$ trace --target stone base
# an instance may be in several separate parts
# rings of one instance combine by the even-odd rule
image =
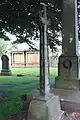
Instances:
[[[28,116],[28,120],[60,120],[63,113],[63,111],[61,111],[59,97],[57,96],[55,96],[52,94],[49,95],[44,97],[45,96],[39,96],[34,98],[31,102],[29,107]]]
[[[61,109],[65,111],[72,112],[77,111],[75,112],[80,112],[80,91],[76,90],[71,90],[57,89],[53,89],[55,88],[51,89],[51,93],[54,93],[54,95],[59,96],[61,105]]]
[[[56,85],[55,85],[57,89],[62,89],[75,90],[80,90],[80,80],[76,79],[78,78],[75,79],[74,77],[73,79],[69,78],[71,79],[65,78],[56,77]]]
[[[62,55],[59,57],[58,70],[58,77],[56,79],[56,88],[61,89],[59,88],[64,89],[68,89],[79,90],[80,88],[80,81],[78,79],[78,56],[74,55],[76,56],[66,56]]]
[[[11,75],[11,70],[3,69],[1,71],[1,75],[6,75],[4,76],[8,75]]]
[[[53,89],[55,88],[51,89],[51,92],[52,94],[55,93],[53,94],[60,97],[60,99],[64,99],[66,101],[72,101],[80,103],[80,91],[76,90],[70,90],[58,89]]]

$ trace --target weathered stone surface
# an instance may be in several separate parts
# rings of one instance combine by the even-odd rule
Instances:
[[[2,66],[1,75],[11,75],[11,70],[9,68],[9,58],[5,55],[4,54],[1,58],[2,62]]]
[[[58,66],[59,71],[58,76],[62,77],[63,79],[66,78],[72,78],[70,79],[75,78],[79,77],[78,76],[78,56],[62,56],[62,54],[59,58],[59,68]]]
[[[30,103],[28,115],[28,120],[59,120],[61,118],[62,114],[62,112],[60,108],[60,102],[58,96],[55,96],[51,94],[50,96],[44,96],[46,97],[42,96],[37,97],[33,100],[32,101],[31,103]]]
[[[71,113],[74,112],[79,112],[80,114],[80,91],[75,90],[71,90],[57,89],[51,89],[51,93],[55,93],[53,94],[59,96],[60,100],[61,110]]]
[[[56,78],[56,85],[55,85],[57,89],[61,89],[72,90],[80,90],[80,80],[76,79],[63,78],[57,77]]]
[[[76,56],[61,56],[59,57],[58,72],[58,77],[56,77],[56,88],[68,89],[72,89],[77,90],[78,89],[79,91],[80,88],[79,83],[80,83],[78,79],[78,57]]]
[[[76,22],[75,23],[76,12],[75,12],[77,8],[77,5],[75,8],[76,3],[75,5],[75,0],[63,0],[63,16],[62,14],[63,18],[62,16],[63,30],[62,46],[62,54],[59,58],[58,69],[58,76],[56,80],[56,88],[69,89],[75,89],[73,90],[77,89],[75,90],[79,89],[78,83],[77,78],[78,80],[78,56],[76,54],[76,40],[77,32],[75,35],[75,29],[77,29],[75,24]]]
[[[63,99],[65,101],[71,101],[76,103],[80,103],[80,91],[76,90],[70,90],[58,89],[53,89],[55,88],[51,89],[51,93],[55,93],[53,94],[60,97],[60,99]]]
[[[76,43],[75,28],[75,0],[63,0],[63,13],[62,17],[63,29],[63,34],[62,45],[62,49],[63,53],[65,56],[69,56],[76,55]],[[77,7],[76,8],[77,10]]]

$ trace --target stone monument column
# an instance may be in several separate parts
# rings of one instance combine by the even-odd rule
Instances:
[[[58,69],[58,77],[56,79],[56,88],[69,89],[79,89],[78,78],[78,56],[76,54],[76,40],[78,40],[78,39],[77,35],[78,36],[77,32],[78,34],[77,29],[78,31],[77,24],[77,20],[76,22],[77,18],[76,20],[77,16],[77,0],[63,0],[63,8],[62,23],[63,27],[62,30],[63,28],[62,32],[63,36],[62,34],[62,54],[59,58]]]
[[[75,28],[75,0],[63,0],[63,11],[62,20],[63,24],[62,22],[63,26],[63,32],[62,47],[62,51],[65,56],[71,56],[76,55],[76,43]]]
[[[59,98],[58,96],[53,96],[55,95],[50,93],[49,80],[49,70],[48,66],[49,68],[48,64],[49,60],[48,62],[48,49],[47,34],[47,23],[46,25],[47,21],[46,23],[47,20],[46,7],[44,4],[43,7],[44,14],[43,16],[39,16],[40,18],[40,90],[39,92],[35,91],[35,96],[34,93],[33,91],[32,95],[33,93],[34,97],[29,106],[28,116],[28,120],[60,120],[61,116],[62,118],[63,111],[61,111],[60,103]],[[44,21],[42,19],[43,17]]]

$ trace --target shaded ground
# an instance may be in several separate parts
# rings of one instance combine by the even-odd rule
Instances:
[[[59,120],[80,120],[80,113],[77,112],[69,113],[65,111],[65,112],[61,119]],[[29,103],[28,105],[27,103],[23,105],[25,105],[25,109],[27,110],[23,110],[25,111],[20,114],[15,115],[11,116],[8,120],[27,120],[27,115]]]
[[[36,88],[36,87],[38,83],[37,79],[36,81],[35,79],[37,78],[33,78],[24,76],[25,77],[8,77],[8,80],[7,77],[1,77],[0,80],[1,80],[0,83],[0,120],[8,120],[8,119],[11,114],[12,118],[11,116],[10,120],[16,120],[17,117],[17,120],[24,120],[22,119],[25,115],[25,111],[23,109],[23,102],[20,97],[21,97],[21,95],[26,93],[30,91],[35,88]]]

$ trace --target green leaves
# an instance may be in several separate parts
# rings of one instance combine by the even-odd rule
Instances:
[[[32,37],[35,39],[33,40],[38,40],[39,36],[39,12],[41,9],[40,1],[36,0],[5,0],[7,1],[3,0],[0,0],[0,36],[6,39],[8,39],[4,33],[5,33],[5,31],[15,35],[17,38],[16,43],[21,43],[25,42],[31,47],[33,43],[33,41]],[[56,41],[56,37],[53,36],[55,35],[56,36],[55,32],[55,31],[57,32],[61,32],[62,26],[62,16],[61,18],[62,12],[62,3],[61,1],[63,0],[54,0],[54,4],[52,8],[51,6],[47,4],[47,14],[48,18],[50,21],[50,25],[48,27],[49,31],[53,33],[51,34],[53,35],[49,34],[49,39],[48,37],[50,47],[54,49],[54,41]],[[59,44],[59,42],[57,42],[55,43]],[[52,45],[53,47],[51,47]]]

